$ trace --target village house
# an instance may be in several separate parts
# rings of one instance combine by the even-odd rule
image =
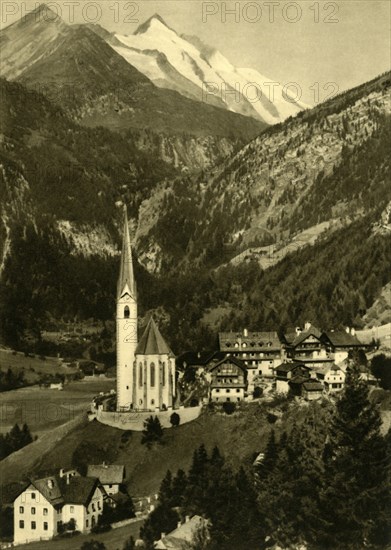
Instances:
[[[369,348],[370,346],[361,342],[357,337],[354,328],[347,327],[345,331],[341,330],[337,331],[330,331],[322,333],[321,339],[327,351],[332,355],[334,363],[339,364],[347,359],[350,351],[365,350]]]
[[[332,364],[333,360],[331,356],[327,353],[326,347],[321,339],[321,332],[318,328],[314,327],[311,323],[307,322],[302,330],[299,326],[296,328],[295,332],[284,334],[284,341],[287,357],[292,360],[299,361],[308,366],[315,368],[320,367],[326,364]]]
[[[50,539],[61,533],[65,524],[74,521],[75,529],[81,532],[90,532],[98,520],[103,511],[103,502],[106,495],[102,486],[97,478],[79,476],[76,471],[65,472],[61,470],[59,476],[50,476],[40,479],[31,481],[27,487],[20,492],[14,501],[14,543],[17,544]]]
[[[299,376],[304,379],[309,379],[311,370],[310,368],[302,363],[296,362],[286,362],[281,364],[274,369],[276,380],[276,393],[288,393],[291,387],[290,382],[294,379]],[[297,383],[301,383],[303,381],[297,379]]]
[[[196,532],[204,527],[207,529],[208,525],[208,521],[197,514],[192,517],[187,516],[184,522],[179,521],[176,529],[172,531],[168,534],[162,533],[160,539],[154,543],[154,550],[183,550],[190,547],[189,546],[192,542]]]
[[[321,367],[321,368],[316,370],[315,374],[317,378],[324,386],[325,390],[329,393],[333,393],[340,392],[344,387],[346,378],[346,374],[342,368],[335,364],[334,365]]]
[[[100,482],[108,496],[115,495],[119,493],[121,485],[122,485],[125,479],[125,469],[124,465],[119,465],[107,464],[104,462],[100,465],[89,465],[87,471],[87,477],[98,478]]]
[[[284,359],[284,349],[276,331],[272,331],[268,332],[250,331],[244,328],[243,332],[223,332],[219,333],[219,348],[220,352],[228,353],[236,357],[245,363],[247,369],[248,393],[254,391],[254,379],[260,376],[268,378],[273,378],[273,369]]]
[[[210,397],[211,401],[220,402],[227,402],[231,401],[235,402],[244,400],[247,384],[247,370],[244,362],[237,358],[232,356],[227,356],[211,366],[208,373],[208,377],[210,380]]]
[[[324,390],[323,384],[313,379],[310,379],[302,384],[302,396],[305,400],[310,401],[316,400],[321,398],[323,394]]]

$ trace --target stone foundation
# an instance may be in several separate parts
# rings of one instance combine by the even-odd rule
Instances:
[[[112,412],[98,410],[94,411],[97,420],[102,423],[122,430],[141,431],[144,429],[144,422],[151,416],[157,416],[163,428],[171,428],[170,418],[174,411],[180,416],[180,425],[190,422],[198,418],[202,410],[202,406],[196,406],[198,407],[181,408],[173,410],[150,412],[144,411]]]

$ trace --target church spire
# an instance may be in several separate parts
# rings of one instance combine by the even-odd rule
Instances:
[[[128,291],[134,299],[136,296],[136,286],[134,278],[133,268],[131,247],[128,223],[127,212],[126,206],[124,206],[124,214],[123,237],[120,271],[117,288],[117,298],[120,298],[124,292],[127,285]]]

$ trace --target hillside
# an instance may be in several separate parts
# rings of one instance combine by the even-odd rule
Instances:
[[[391,145],[390,128],[390,74],[386,74],[373,81],[341,95],[280,125],[273,126],[221,164],[189,182],[183,179],[143,204],[138,227],[138,250],[141,260],[148,259],[152,270],[168,269],[179,262],[184,266],[197,264],[215,267],[250,248],[274,245],[279,248],[289,245],[298,233],[326,222],[332,230],[349,223],[354,219],[375,210],[382,211],[390,200],[390,171],[388,151]],[[183,220],[181,233],[168,220]]]

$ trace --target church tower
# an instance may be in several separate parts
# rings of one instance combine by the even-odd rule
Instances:
[[[117,411],[130,410],[134,401],[133,391],[135,386],[134,381],[134,374],[135,354],[138,342],[137,337],[137,293],[133,270],[131,247],[126,206],[124,212],[123,239],[121,258],[120,271],[117,288],[116,330],[117,366]]]

